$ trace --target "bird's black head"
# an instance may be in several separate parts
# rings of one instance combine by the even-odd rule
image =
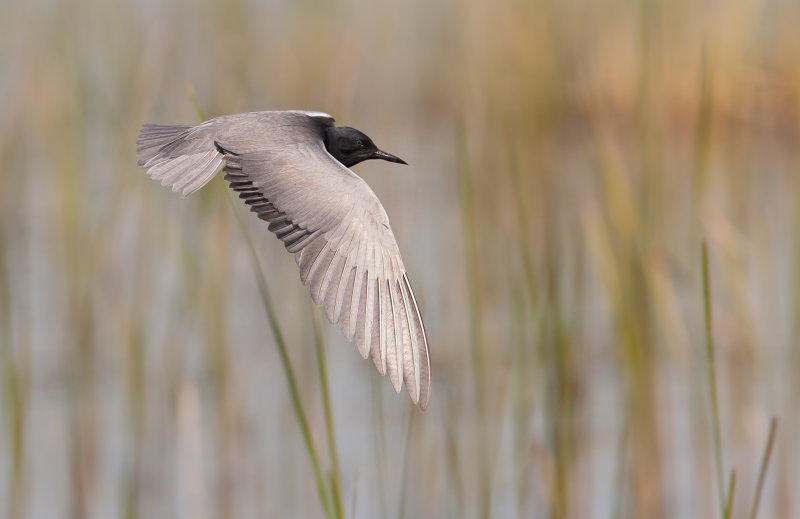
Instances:
[[[325,146],[329,153],[346,167],[350,167],[367,159],[381,159],[396,163],[407,164],[401,159],[378,149],[369,137],[354,128],[329,126],[326,130]]]

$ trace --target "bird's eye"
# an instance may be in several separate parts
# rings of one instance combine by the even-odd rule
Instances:
[[[358,148],[363,148],[364,146],[362,140],[358,139],[360,140],[356,140],[356,143],[355,143]]]

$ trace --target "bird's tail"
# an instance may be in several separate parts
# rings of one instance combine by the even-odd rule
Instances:
[[[221,168],[223,161],[223,156],[216,148],[210,128],[206,124],[194,127],[145,124],[140,132],[137,144],[138,164],[146,168],[149,176],[156,180],[160,180],[162,185],[171,187],[174,192],[180,191],[183,196],[187,196],[207,184]]]

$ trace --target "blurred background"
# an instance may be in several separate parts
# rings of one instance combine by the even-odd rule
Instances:
[[[335,450],[328,439],[310,303],[290,254],[242,204],[235,204],[253,241],[294,367],[327,488],[337,486],[344,517],[654,518],[721,517],[749,517],[776,518],[800,517],[800,30],[800,3],[788,0],[672,1],[509,0],[424,2],[192,1],[11,0],[0,3],[0,518],[202,518],[323,517],[326,511],[297,421],[245,238],[220,178],[185,200],[150,180],[136,164],[135,143],[141,123],[195,124],[199,109],[207,116],[268,109],[318,109],[370,135],[380,147],[409,161],[408,167],[370,161],[356,167],[385,204],[428,328],[433,374],[431,406],[422,413],[380,377],[332,325],[323,324]],[[707,243],[712,349],[706,341],[701,249]],[[779,424],[759,495],[759,477],[768,449],[772,416]]]

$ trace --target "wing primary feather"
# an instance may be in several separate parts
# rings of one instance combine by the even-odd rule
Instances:
[[[365,272],[355,281],[358,285],[357,293],[360,294],[358,300],[358,304],[354,305],[356,309],[354,328],[358,350],[364,359],[368,358],[370,354],[371,336],[367,333],[367,327],[366,323],[367,319],[368,297],[369,288],[368,283],[369,277],[369,273]]]
[[[392,305],[392,322],[394,326],[395,352],[399,379],[401,384],[404,377],[405,367],[405,344],[407,344],[406,337],[404,331],[402,315],[401,315],[403,303],[401,295],[399,298],[391,280],[398,280],[402,277],[403,270],[399,256],[384,252],[385,261],[391,265],[391,275],[387,275],[387,291],[391,297]]]
[[[405,330],[408,335],[408,343],[405,342],[405,334],[404,337],[404,369],[406,386],[414,403],[418,403],[420,390],[419,373],[419,364],[417,352],[417,342],[410,314],[410,301],[406,290],[399,279],[397,282],[397,289],[403,302],[403,315],[405,326]],[[405,357],[408,352],[408,358]]]
[[[351,273],[349,268],[349,259],[346,255],[343,259],[341,272],[335,288],[333,302],[332,323],[339,325],[341,321],[342,310],[344,303],[345,294],[350,275]],[[347,335],[347,330],[343,329],[344,334]]]
[[[321,306],[325,299],[325,295],[329,279],[329,275],[331,272],[331,267],[339,253],[339,250],[333,250],[332,255],[325,266],[325,270],[321,277],[316,276],[312,277],[312,289],[316,290],[317,301]]]
[[[354,290],[354,285],[356,281],[356,269],[354,265],[345,263],[343,270],[341,287],[342,286],[343,292],[342,301],[337,314],[335,311],[336,325],[339,326],[348,341],[353,339],[353,333],[350,332],[350,311],[352,303],[352,294]]]
[[[386,345],[385,350],[386,360],[391,382],[394,387],[398,393],[402,382],[402,364],[398,364],[398,348],[394,301],[392,296],[390,280],[393,276],[393,263],[391,259],[382,248],[378,251],[384,277],[380,282],[382,298],[382,329]]]
[[[355,279],[351,296],[349,312],[350,312],[349,321],[349,334],[352,336],[355,332],[357,325],[358,310],[360,306],[361,288],[361,284],[359,278],[362,268],[359,264],[358,258],[360,258],[362,243],[361,235],[358,239],[358,245],[354,254],[355,259],[355,273],[354,275]]]
[[[335,325],[337,320],[336,303],[337,293],[344,274],[344,269],[346,262],[346,258],[341,249],[336,252],[326,275],[325,286],[322,292],[322,298],[327,317]]]
[[[302,250],[302,255],[299,262],[300,266],[301,282],[306,286],[310,286],[310,277],[312,270],[315,266],[320,256],[327,245],[327,242],[324,238],[320,237],[316,240],[315,240],[308,246]],[[309,256],[310,262],[304,262],[307,253]]]
[[[391,311],[391,297],[386,291],[385,279],[379,279],[378,286],[381,306],[380,310],[381,314],[381,325],[379,329],[381,333],[382,360],[393,386],[395,385],[394,377],[396,376],[396,358],[394,350],[394,339],[392,318]]]
[[[374,281],[369,283],[369,291],[373,294],[372,301],[372,319],[369,325],[371,328],[371,355],[378,370],[381,375],[386,375],[385,344],[382,339],[384,335],[382,332],[381,318],[381,310],[380,280],[376,278]]]
[[[316,259],[314,264],[309,273],[309,289],[313,301],[318,305],[320,305],[319,290],[323,277],[326,273],[330,265],[330,261],[334,253],[330,246],[330,242],[327,242],[325,248]]]
[[[415,326],[414,332],[417,337],[419,365],[419,382],[420,386],[419,405],[424,411],[427,407],[430,391],[431,380],[430,379],[430,362],[428,345],[418,305],[415,298],[411,285],[406,274],[404,272],[403,280],[412,304]]]
[[[355,233],[349,233],[349,240],[346,246],[341,249],[344,250],[344,263],[342,269],[341,276],[337,284],[334,301],[333,317],[333,321],[338,324],[340,313],[342,309],[344,294],[344,290],[346,287],[346,282],[345,278],[348,273],[349,275],[348,266],[353,260],[352,258],[353,252],[351,247],[355,238]],[[351,228],[349,224],[348,229]]]
[[[390,364],[394,369],[390,371],[391,379],[396,392],[399,393],[402,387],[404,365],[402,360],[403,352],[402,335],[398,329],[398,311],[397,302],[391,286],[390,280],[386,278],[385,283],[387,298],[387,306],[390,318],[386,325],[390,333],[389,334],[388,342],[393,346],[387,354],[392,356],[392,361]]]

